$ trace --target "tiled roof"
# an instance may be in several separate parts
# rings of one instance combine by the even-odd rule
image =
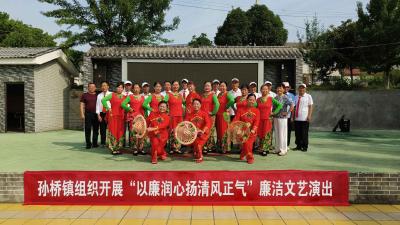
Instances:
[[[59,48],[51,47],[47,47],[27,48],[16,48],[4,47],[0,47],[0,58],[34,58],[45,54],[54,51],[58,49]]]
[[[93,47],[87,52],[87,56],[95,58],[124,58],[122,57],[137,59],[195,59],[199,60],[216,59],[234,59],[238,60],[243,59],[293,59],[302,57],[301,52],[296,48],[284,46],[272,46],[274,47],[266,46],[259,46],[255,47],[245,46],[212,47],[202,47],[196,48],[185,46],[133,46],[131,47]]]

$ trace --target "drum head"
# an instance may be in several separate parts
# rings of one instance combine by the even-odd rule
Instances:
[[[145,118],[141,115],[139,114],[134,118],[132,122],[133,130],[137,136],[138,134],[139,138],[141,138],[145,136],[147,128],[147,126]]]
[[[250,135],[250,129],[247,123],[240,121],[233,121],[229,126],[227,131],[228,135],[228,141],[232,142],[234,144],[241,144],[247,141]]]
[[[189,145],[193,143],[196,140],[197,136],[197,129],[195,125],[192,122],[188,121],[183,121],[178,124],[175,129],[175,133],[174,134],[176,139],[180,144],[185,145]]]

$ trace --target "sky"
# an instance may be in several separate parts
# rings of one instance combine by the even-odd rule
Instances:
[[[191,39],[193,35],[198,35],[205,32],[212,41],[216,33],[218,26],[221,26],[229,10],[239,7],[245,10],[249,9],[257,0],[173,0],[170,8],[167,13],[166,19],[167,23],[171,23],[172,19],[177,16],[181,19],[178,29],[164,34],[164,37],[172,40],[172,44],[187,44]],[[311,20],[315,15],[325,28],[331,25],[338,25],[343,21],[350,19],[356,20],[357,16],[356,11],[356,0],[259,0],[257,4],[264,4],[276,14],[280,15],[285,27],[288,31],[288,42],[298,42],[297,33],[304,34],[304,25],[306,20]],[[27,24],[40,28],[51,34],[55,34],[60,30],[60,26],[55,23],[54,19],[43,16],[41,12],[54,9],[54,6],[45,3],[41,3],[36,0],[0,0],[0,11],[6,12],[14,19],[20,20]],[[77,49],[83,50],[87,50],[89,46],[78,46]],[[366,5],[370,0],[358,0]]]

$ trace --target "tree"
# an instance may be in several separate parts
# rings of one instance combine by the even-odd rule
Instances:
[[[385,89],[390,89],[391,83],[390,70],[396,65],[400,65],[400,0],[370,0],[369,5],[368,3],[365,11],[361,2],[357,4],[358,19],[357,24],[358,31],[361,37],[361,45],[367,47],[360,48],[362,53],[361,59],[363,66],[372,72],[384,72]]]
[[[49,34],[38,28],[35,28],[29,25],[27,25],[19,21],[11,19],[7,13],[0,12],[0,46],[5,47],[52,47],[57,46],[53,36]]]
[[[332,51],[333,45],[331,38],[331,34],[320,25],[320,23],[315,16],[311,21],[307,20],[305,24],[305,36],[300,36],[300,34],[297,34],[300,44],[300,48],[303,54],[304,60],[310,67],[311,71],[311,83],[313,83],[317,74],[319,80],[326,80],[328,74],[332,71],[335,66],[335,54],[333,50]]]
[[[350,71],[351,85],[353,85],[353,69],[360,65],[360,61],[361,53],[359,48],[356,47],[360,45],[361,39],[357,30],[357,24],[350,20],[342,22],[341,26],[335,27],[332,26],[329,32],[331,41],[333,42],[333,46],[335,49],[335,67],[339,69],[344,69],[348,68]]]
[[[201,33],[198,37],[195,35],[193,35],[192,39],[188,44],[189,46],[194,47],[208,46],[212,46],[212,41],[208,39],[207,34],[203,33]]]
[[[159,42],[166,42],[170,41],[161,37],[165,32],[174,30],[177,28],[180,21],[178,17],[173,18],[172,24],[165,25],[165,19],[166,11],[169,9],[171,0],[88,0],[84,1],[70,0],[38,0],[44,2],[57,6],[57,9],[49,11],[43,13],[45,16],[55,18],[58,25],[66,25],[67,29],[62,30],[58,33],[58,37],[65,38],[64,46],[73,46],[85,44],[108,45],[140,45],[155,44]],[[71,28],[77,28],[76,31],[71,31]]]
[[[219,26],[216,35],[213,42],[217,45],[243,46],[248,44],[247,38],[250,31],[250,23],[245,13],[241,8],[237,8],[230,11],[227,16],[222,26]]]
[[[283,45],[287,42],[288,32],[284,27],[282,22],[279,16],[275,14],[264,5],[254,4],[246,13],[247,17],[250,23],[250,31],[248,34],[248,45],[268,46]]]

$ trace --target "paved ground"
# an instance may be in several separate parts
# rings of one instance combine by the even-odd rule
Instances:
[[[390,225],[396,225],[400,224],[400,205],[355,205],[347,207],[293,207],[251,206],[247,207],[217,206],[103,206],[23,206],[19,204],[0,204],[0,225],[12,224],[37,225],[51,224],[60,225],[68,224],[79,225],[88,225],[95,224],[110,225],[125,224],[129,225],[144,224],[153,224],[157,225],[168,224],[214,225],[225,224],[260,224],[283,225],[301,225],[306,224],[315,225],[336,224],[341,225],[350,224],[371,225],[375,224]]]
[[[260,170],[283,169],[328,170],[345,170],[357,172],[400,172],[400,130],[394,131],[354,131],[350,133],[310,132],[310,147],[309,152],[290,151],[287,156],[281,157],[272,154],[267,157],[257,156],[255,164],[251,165],[239,160],[237,154],[218,156],[214,155],[205,157],[205,161],[201,164],[195,164],[191,156],[169,157],[167,161],[152,166],[149,156],[141,156],[133,157],[130,153],[119,156],[112,156],[107,149],[101,148],[86,150],[83,143],[84,135],[82,131],[73,131],[65,130],[61,131],[29,134],[13,133],[0,134],[0,171],[9,172],[22,172],[26,170]]]

